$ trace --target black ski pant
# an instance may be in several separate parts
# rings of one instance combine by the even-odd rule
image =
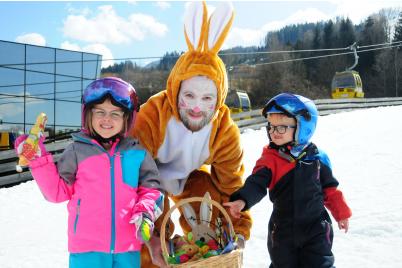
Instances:
[[[306,225],[300,224],[296,224],[292,222],[283,222],[270,219],[269,225],[268,242],[268,249],[271,260],[270,268],[330,268],[334,267],[334,257],[332,253],[333,231],[328,214],[324,213],[327,215],[313,223]]]

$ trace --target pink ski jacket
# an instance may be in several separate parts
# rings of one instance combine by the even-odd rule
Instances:
[[[141,242],[136,237],[135,225],[129,223],[131,217],[137,213],[145,213],[154,221],[163,208],[163,195],[158,189],[160,185],[159,174],[155,162],[147,151],[139,145],[137,140],[126,138],[116,142],[108,152],[94,140],[83,133],[73,134],[73,142],[65,150],[55,166],[52,155],[49,154],[31,161],[30,168],[33,176],[43,194],[48,201],[57,203],[68,200],[68,248],[70,253],[78,253],[91,251],[113,253],[120,253],[130,251],[137,251],[141,249]]]

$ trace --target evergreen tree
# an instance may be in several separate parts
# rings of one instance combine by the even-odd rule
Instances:
[[[334,24],[332,20],[330,20],[325,24],[323,32],[323,40],[324,48],[331,48],[334,46],[332,46],[334,39]]]
[[[397,23],[395,27],[394,37],[393,38],[393,42],[402,41],[402,10],[399,15],[399,18]]]
[[[379,79],[379,75],[378,71],[375,67],[381,59],[385,59],[388,57],[382,57],[381,55],[382,51],[372,50],[359,54],[359,63],[356,68],[360,73],[363,82],[365,94],[366,97],[377,97],[384,96],[384,92],[387,92],[383,88],[384,84]],[[383,14],[373,14],[366,19],[363,29],[359,37],[359,46],[368,46],[377,44],[381,44],[389,42],[390,38],[388,34],[387,27],[388,20]]]
[[[164,70],[164,71],[172,69],[172,68],[176,62],[180,55],[180,53],[176,51],[170,53],[168,52],[166,53],[160,61],[158,65],[158,69],[160,70]]]
[[[348,18],[346,19],[342,19],[340,25],[339,33],[338,35],[340,42],[340,47],[346,47],[352,45],[355,41],[356,43],[356,35],[354,29],[354,27],[350,19]]]
[[[363,30],[360,35],[360,40],[359,44],[360,46],[365,45],[363,46],[371,45],[375,44],[373,34],[375,23],[373,16],[369,16],[364,23],[364,27]],[[369,70],[374,63],[374,53],[373,51],[369,51],[360,57],[359,62],[358,69],[361,70]]]
[[[312,46],[313,49],[319,49],[321,46],[321,30],[318,26],[317,24],[314,30],[314,34]]]
[[[395,95],[393,96],[401,96],[402,83],[402,79],[401,77],[402,75],[400,63],[398,66],[397,62],[401,62],[402,58],[401,51],[401,47],[397,47],[395,51],[394,57],[395,79]],[[393,42],[402,41],[402,10],[399,14],[399,18],[397,23],[395,27],[394,37],[393,38]]]

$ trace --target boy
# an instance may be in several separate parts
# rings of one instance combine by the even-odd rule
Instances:
[[[330,163],[326,154],[320,150],[311,142],[316,126],[318,115],[317,108],[311,100],[301,96],[287,93],[283,93],[276,96],[267,102],[262,112],[268,122],[267,133],[270,141],[269,145],[264,147],[262,155],[256,163],[252,174],[247,179],[243,187],[231,195],[230,202],[224,203],[229,209],[233,217],[238,217],[241,211],[247,210],[260,201],[267,193],[268,187],[270,199],[273,203],[273,210],[269,224],[268,249],[271,259],[271,267],[333,267],[334,257],[331,250],[333,238],[333,232],[330,218],[325,208],[329,209],[337,222],[340,229],[348,230],[351,211],[344,199],[341,191],[337,189],[338,181],[333,177]]]

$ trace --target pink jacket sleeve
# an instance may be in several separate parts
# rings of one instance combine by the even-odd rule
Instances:
[[[32,175],[34,179],[37,183],[42,193],[46,199],[51,202],[57,203],[72,199],[71,198],[73,189],[72,186],[67,184],[59,175],[57,168],[53,160],[53,156],[49,154],[42,157],[37,158],[30,162],[30,168]]]
[[[155,188],[150,188],[139,186],[137,192],[138,196],[138,200],[133,209],[133,216],[140,213],[144,213],[150,217],[153,222],[157,220],[158,217],[162,214],[163,208],[163,202],[164,196],[162,192]]]

